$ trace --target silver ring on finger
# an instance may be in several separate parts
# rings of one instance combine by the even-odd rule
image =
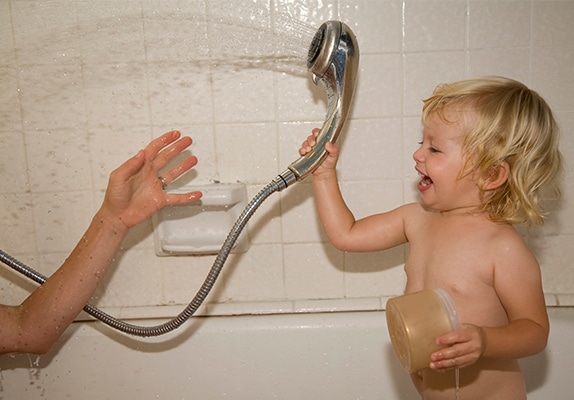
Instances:
[[[167,187],[167,183],[164,177],[160,176],[157,178],[160,180],[162,188],[162,190],[165,190]]]

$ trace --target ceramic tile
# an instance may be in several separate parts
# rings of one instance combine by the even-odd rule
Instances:
[[[213,101],[211,87],[211,75],[208,69],[195,69],[185,64],[153,64],[148,67],[147,74],[149,83],[151,116],[154,125],[171,125],[176,126],[203,123],[210,123],[214,122],[213,107]]]
[[[17,71],[12,67],[6,67],[0,66],[0,119],[2,122],[2,126],[0,126],[0,132],[6,131],[10,132],[22,129],[22,116],[20,104],[17,75]]]
[[[262,244],[281,243],[282,238],[281,229],[281,211],[280,202],[281,198],[279,193],[274,193],[266,199],[258,208],[249,221],[247,227],[249,235],[249,239],[252,244]],[[260,193],[264,186],[259,185],[255,186],[248,186],[248,201],[251,202]]]
[[[32,194],[32,198],[35,226],[35,237],[38,251],[47,253],[56,252],[71,252],[86,229],[93,215],[93,208],[91,192],[85,191],[78,192],[61,192]]]
[[[273,72],[260,69],[227,70],[225,68],[213,72],[218,76],[213,82],[213,95],[215,123],[236,123],[268,121],[275,121],[276,105],[274,97],[274,87]]]
[[[54,130],[56,131],[25,132],[25,138],[28,162],[30,185],[32,192],[63,192],[92,190],[92,174],[90,162],[88,139],[86,134],[68,130]]]
[[[11,228],[0,230],[0,243],[2,243],[2,249],[10,254],[14,254],[18,253],[22,254],[34,252],[36,248],[34,219],[32,199],[30,193],[4,193],[0,195],[0,226]]]
[[[471,50],[468,57],[469,59],[468,64],[469,76],[487,76],[496,75],[503,76],[527,83],[530,78],[530,49],[526,47],[524,48],[510,48],[492,48],[475,50]]]
[[[404,100],[403,113],[406,115],[415,115],[420,116],[422,108],[422,100],[429,97],[438,84],[448,82],[460,80],[465,78],[465,52],[435,52],[407,54],[404,59]]]
[[[116,307],[134,304],[144,306],[161,305],[163,296],[162,279],[162,271],[157,262],[152,250],[130,250],[125,252],[120,252],[114,261],[109,271],[104,277],[93,297],[93,304],[99,307]]]
[[[351,112],[351,117],[358,118],[373,118],[384,116],[398,116],[401,114],[402,98],[402,66],[400,54],[385,54],[367,55],[361,57],[355,92]]]
[[[89,64],[84,67],[84,91],[88,124],[90,128],[102,128],[114,129],[126,127],[133,127],[150,126],[150,115],[146,72],[145,67],[138,63],[116,63],[114,64]]]
[[[571,22],[574,17],[574,3],[570,1],[532,1],[532,45],[537,47],[540,46],[572,46],[574,39],[574,30],[572,29]]]
[[[240,181],[244,183],[267,183],[277,175],[277,150],[275,130],[275,124],[259,124],[229,125],[220,125],[216,127],[216,151],[220,177],[223,182],[231,182]]]
[[[321,84],[317,85],[314,84],[310,73],[305,72],[299,75],[291,74],[277,74],[276,76],[278,117],[282,121],[307,121],[314,120],[324,122],[327,109],[327,101],[325,89]]]
[[[312,30],[314,31],[325,21],[334,19],[338,19],[338,0],[307,0],[303,2],[288,0],[277,0],[272,2],[272,7],[275,7],[274,11],[282,16],[280,18],[285,18],[292,19],[296,21],[301,21],[307,25],[312,26]]]
[[[291,187],[281,194],[282,228],[282,235],[283,243],[312,243],[323,242],[327,240],[325,235],[320,225],[313,196],[313,188],[311,184],[303,182]]]
[[[341,184],[341,191],[349,208],[351,209],[356,219],[360,219],[371,215],[389,211],[403,204],[402,193],[402,188],[403,184],[400,180],[393,181],[390,180],[386,181],[373,181],[351,182],[345,182]]]
[[[146,57],[149,62],[172,62],[197,63],[201,60],[205,61],[208,57],[207,34],[207,19],[204,1],[185,2],[181,1],[159,2],[152,0],[144,0],[142,4],[144,19],[144,29],[146,52]]]
[[[517,1],[507,2],[501,1],[495,2],[471,1],[469,7],[469,48],[476,49],[498,47],[528,47],[530,44],[530,30],[531,26],[530,22],[531,6],[531,1]]]
[[[358,297],[379,296],[382,294],[398,294],[403,293],[406,282],[406,278],[404,270],[405,255],[405,251],[404,247],[400,246],[383,252],[359,253],[349,253],[345,254],[345,285],[347,297]]]
[[[283,267],[283,254],[281,244],[270,244],[268,245],[252,245],[246,253],[237,254],[230,258],[222,274],[224,282],[218,291],[218,302],[248,302],[268,300],[286,300]]]
[[[169,304],[186,305],[190,303],[203,283],[214,261],[215,256],[171,257],[154,257],[154,263],[162,272],[162,280],[163,304]],[[217,301],[219,297],[218,293],[223,285],[223,280],[220,275],[211,293],[204,302],[204,306],[211,301]],[[227,268],[226,264],[223,268]]]
[[[549,103],[552,108],[556,111],[570,110],[574,109],[574,100],[566,88],[574,88],[574,66],[571,60],[574,59],[574,46],[566,47],[538,48],[532,48],[532,87],[540,93]]]
[[[86,120],[83,88],[82,83],[83,77],[82,70],[79,66],[69,65],[54,65],[52,66],[36,66],[22,67],[19,72],[21,104],[24,127],[29,130],[34,129],[44,130],[49,129],[72,129],[83,128]]]
[[[21,193],[29,191],[30,188],[28,174],[28,166],[24,139],[24,135],[19,131],[11,132],[0,132],[0,153],[2,156],[0,159],[0,170],[2,177],[0,181],[0,193]]]
[[[143,62],[146,54],[144,50],[142,10],[139,2],[131,1],[120,2],[114,1],[103,1],[95,2],[87,0],[78,0],[76,4],[79,26],[79,40],[81,44],[83,62],[89,64],[110,63]]]
[[[398,1],[355,0],[341,3],[341,20],[350,26],[357,38],[361,54],[399,52],[402,50],[403,31],[402,10],[403,1]]]
[[[6,1],[0,2],[0,50],[0,66],[9,65],[13,65],[15,61],[15,50],[13,34],[12,19],[10,11],[10,4]]]
[[[538,241],[535,246],[534,250],[541,266],[543,281],[543,285],[545,293],[571,293],[571,289],[574,284],[574,276],[571,272],[572,248],[571,244],[574,239],[574,235],[569,235],[563,234],[555,236],[548,236]]]
[[[466,23],[467,3],[458,1],[404,1],[404,49],[408,52],[431,51],[458,50],[464,49],[466,45]]]
[[[270,19],[271,5],[268,0],[256,0],[247,2],[240,0],[230,0],[225,4],[216,0],[206,0],[206,8],[208,16],[218,17],[233,24],[237,24],[238,27],[249,26],[256,26],[269,27],[271,22]]]
[[[20,64],[43,64],[47,65],[62,64],[77,64],[81,61],[79,28],[78,24],[78,16],[75,7],[69,5],[69,1],[16,1],[11,3],[12,18],[15,46],[17,50],[17,59]]]
[[[344,297],[343,253],[326,244],[290,244],[284,245],[285,269],[285,285],[287,297],[291,299],[335,299]]]
[[[342,166],[339,170],[339,179],[346,182],[351,181],[369,181],[387,179],[401,179],[403,175],[402,164],[402,141],[401,120],[397,118],[390,118],[386,119],[365,119],[349,121],[347,125],[348,131],[340,140],[341,158]]]
[[[554,223],[552,234],[574,234],[574,225],[569,222],[574,220],[574,137],[567,132],[573,132],[574,126],[574,112],[568,112],[566,113],[557,113],[557,117],[561,126],[561,138],[560,149],[563,155],[565,166],[560,186],[562,193],[560,200],[552,204],[550,220]]]

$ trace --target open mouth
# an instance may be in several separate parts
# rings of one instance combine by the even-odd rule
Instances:
[[[433,182],[431,178],[430,177],[419,172],[419,176],[421,177],[419,184],[421,187],[427,187],[433,184]]]

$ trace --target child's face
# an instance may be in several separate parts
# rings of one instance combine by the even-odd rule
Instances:
[[[415,168],[421,176],[418,186],[421,198],[421,202],[425,207],[442,212],[459,210],[463,211],[475,208],[480,205],[477,175],[474,170],[461,174],[465,161],[462,151],[462,145],[464,137],[463,115],[461,112],[445,110],[444,115],[448,121],[455,122],[446,122],[435,113],[428,117],[423,132],[423,138],[420,148],[412,155],[416,163]]]

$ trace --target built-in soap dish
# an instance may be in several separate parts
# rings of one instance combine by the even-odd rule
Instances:
[[[183,205],[166,206],[153,216],[155,252],[159,256],[217,254],[234,224],[247,205],[247,194],[245,185],[241,183],[214,183],[200,186],[184,187],[169,191],[173,193],[183,193],[198,190],[202,192],[203,196],[199,201]],[[246,228],[244,229],[232,249],[232,253],[246,252],[248,248],[248,240]]]

